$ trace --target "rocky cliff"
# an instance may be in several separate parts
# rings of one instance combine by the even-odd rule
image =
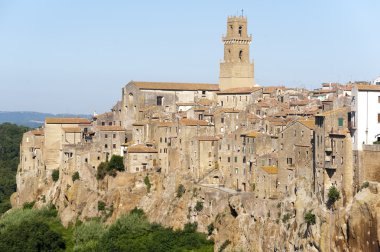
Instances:
[[[136,207],[144,209],[151,221],[181,229],[187,222],[197,222],[199,231],[207,233],[215,240],[215,250],[272,251],[379,251],[380,229],[380,199],[379,195],[380,183],[370,183],[369,187],[361,191],[344,207],[337,207],[334,211],[330,210],[314,196],[306,181],[301,179],[293,181],[291,193],[283,199],[258,199],[253,192],[240,193],[229,189],[196,183],[183,171],[178,171],[165,176],[159,173],[148,173],[130,174],[122,172],[113,177],[107,175],[101,182],[96,179],[95,170],[89,167],[79,169],[80,179],[73,182],[72,172],[61,168],[59,180],[55,182],[44,171],[26,172],[19,171],[17,175],[18,191],[12,197],[13,207],[21,207],[25,202],[36,201],[36,208],[52,202],[57,208],[63,223],[67,225],[79,219],[83,221],[95,217],[101,217],[107,222],[112,222],[120,216]],[[305,223],[304,216],[309,211],[316,215],[315,225]],[[183,195],[177,193],[180,183],[185,188]]]

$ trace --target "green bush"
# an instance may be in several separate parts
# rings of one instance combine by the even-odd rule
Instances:
[[[209,235],[211,235],[213,233],[214,229],[214,224],[212,223],[207,226],[208,234]]]
[[[31,201],[33,202],[25,202],[23,205],[23,209],[32,209],[34,207],[35,203],[35,201]]]
[[[360,188],[360,190],[364,189],[369,187],[369,183],[367,180],[365,183],[364,181]]]
[[[177,189],[177,197],[180,198],[182,197],[186,190],[184,186],[185,185],[179,184],[178,188]]]
[[[59,169],[54,169],[52,172],[52,178],[54,182],[58,181],[59,177]]]
[[[145,214],[143,210],[139,208],[135,207],[136,208],[132,209],[130,213],[136,215],[140,217],[145,217]]]
[[[282,221],[284,223],[285,223],[290,220],[291,215],[288,213],[287,213],[283,216]]]
[[[125,169],[122,156],[114,155],[110,158],[112,159],[108,162],[101,162],[98,167],[97,170],[97,179],[100,180],[105,179],[103,178],[107,175],[115,177],[117,175],[117,171],[124,171]]]
[[[73,182],[80,179],[79,173],[77,170],[72,176],[72,180]]]
[[[305,221],[307,224],[308,225],[314,225],[316,222],[316,216],[314,214],[313,215],[311,211],[309,211],[305,213],[304,217]]]
[[[328,208],[331,208],[334,204],[336,201],[340,199],[340,194],[338,190],[335,186],[331,186],[329,189],[328,194],[328,199],[327,204]]]
[[[192,223],[189,222],[185,224],[184,227],[184,232],[188,233],[192,233],[196,232],[196,231],[198,227],[198,223],[196,222],[194,222]]]
[[[98,246],[98,242],[106,231],[106,230],[103,226],[99,221],[92,220],[88,222],[80,225],[79,225],[74,229],[73,236],[75,243],[74,251],[76,252],[95,251]]]
[[[98,211],[104,211],[105,210],[105,206],[106,206],[105,202],[102,201],[98,201]]]
[[[202,211],[203,209],[203,202],[199,201],[198,200],[195,206],[195,210],[198,212]]]
[[[146,175],[144,179],[144,182],[147,188],[147,192],[149,193],[152,185],[150,182],[148,175]]]
[[[108,164],[108,170],[124,171],[125,169],[124,164],[123,157],[118,155],[113,155],[110,160]]]

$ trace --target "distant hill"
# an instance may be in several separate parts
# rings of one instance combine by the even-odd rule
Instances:
[[[0,124],[3,123],[7,122],[12,123],[23,126],[28,126],[26,127],[34,128],[42,126],[46,117],[76,117],[91,118],[91,115],[87,114],[56,114],[44,113],[24,111],[20,112],[12,112],[0,111]]]

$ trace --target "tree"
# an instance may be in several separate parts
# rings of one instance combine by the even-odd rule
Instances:
[[[59,169],[54,169],[52,172],[52,178],[54,182],[58,181],[59,177]]]
[[[118,155],[113,155],[111,158],[111,159],[108,164],[108,170],[114,170],[112,169],[119,171],[124,171],[125,169],[124,164],[123,157]]]
[[[100,180],[101,180],[107,175],[108,171],[108,163],[106,162],[102,162],[98,165],[97,172],[97,179]]]
[[[202,211],[203,209],[203,202],[199,201],[198,200],[195,206],[195,210],[198,212]]]
[[[333,207],[334,203],[338,200],[340,199],[340,194],[338,190],[335,186],[331,186],[329,189],[328,193],[328,197],[327,206],[329,208]]]

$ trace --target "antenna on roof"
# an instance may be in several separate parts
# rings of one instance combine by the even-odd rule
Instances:
[[[243,17],[244,11],[245,10],[241,9],[241,17]]]

